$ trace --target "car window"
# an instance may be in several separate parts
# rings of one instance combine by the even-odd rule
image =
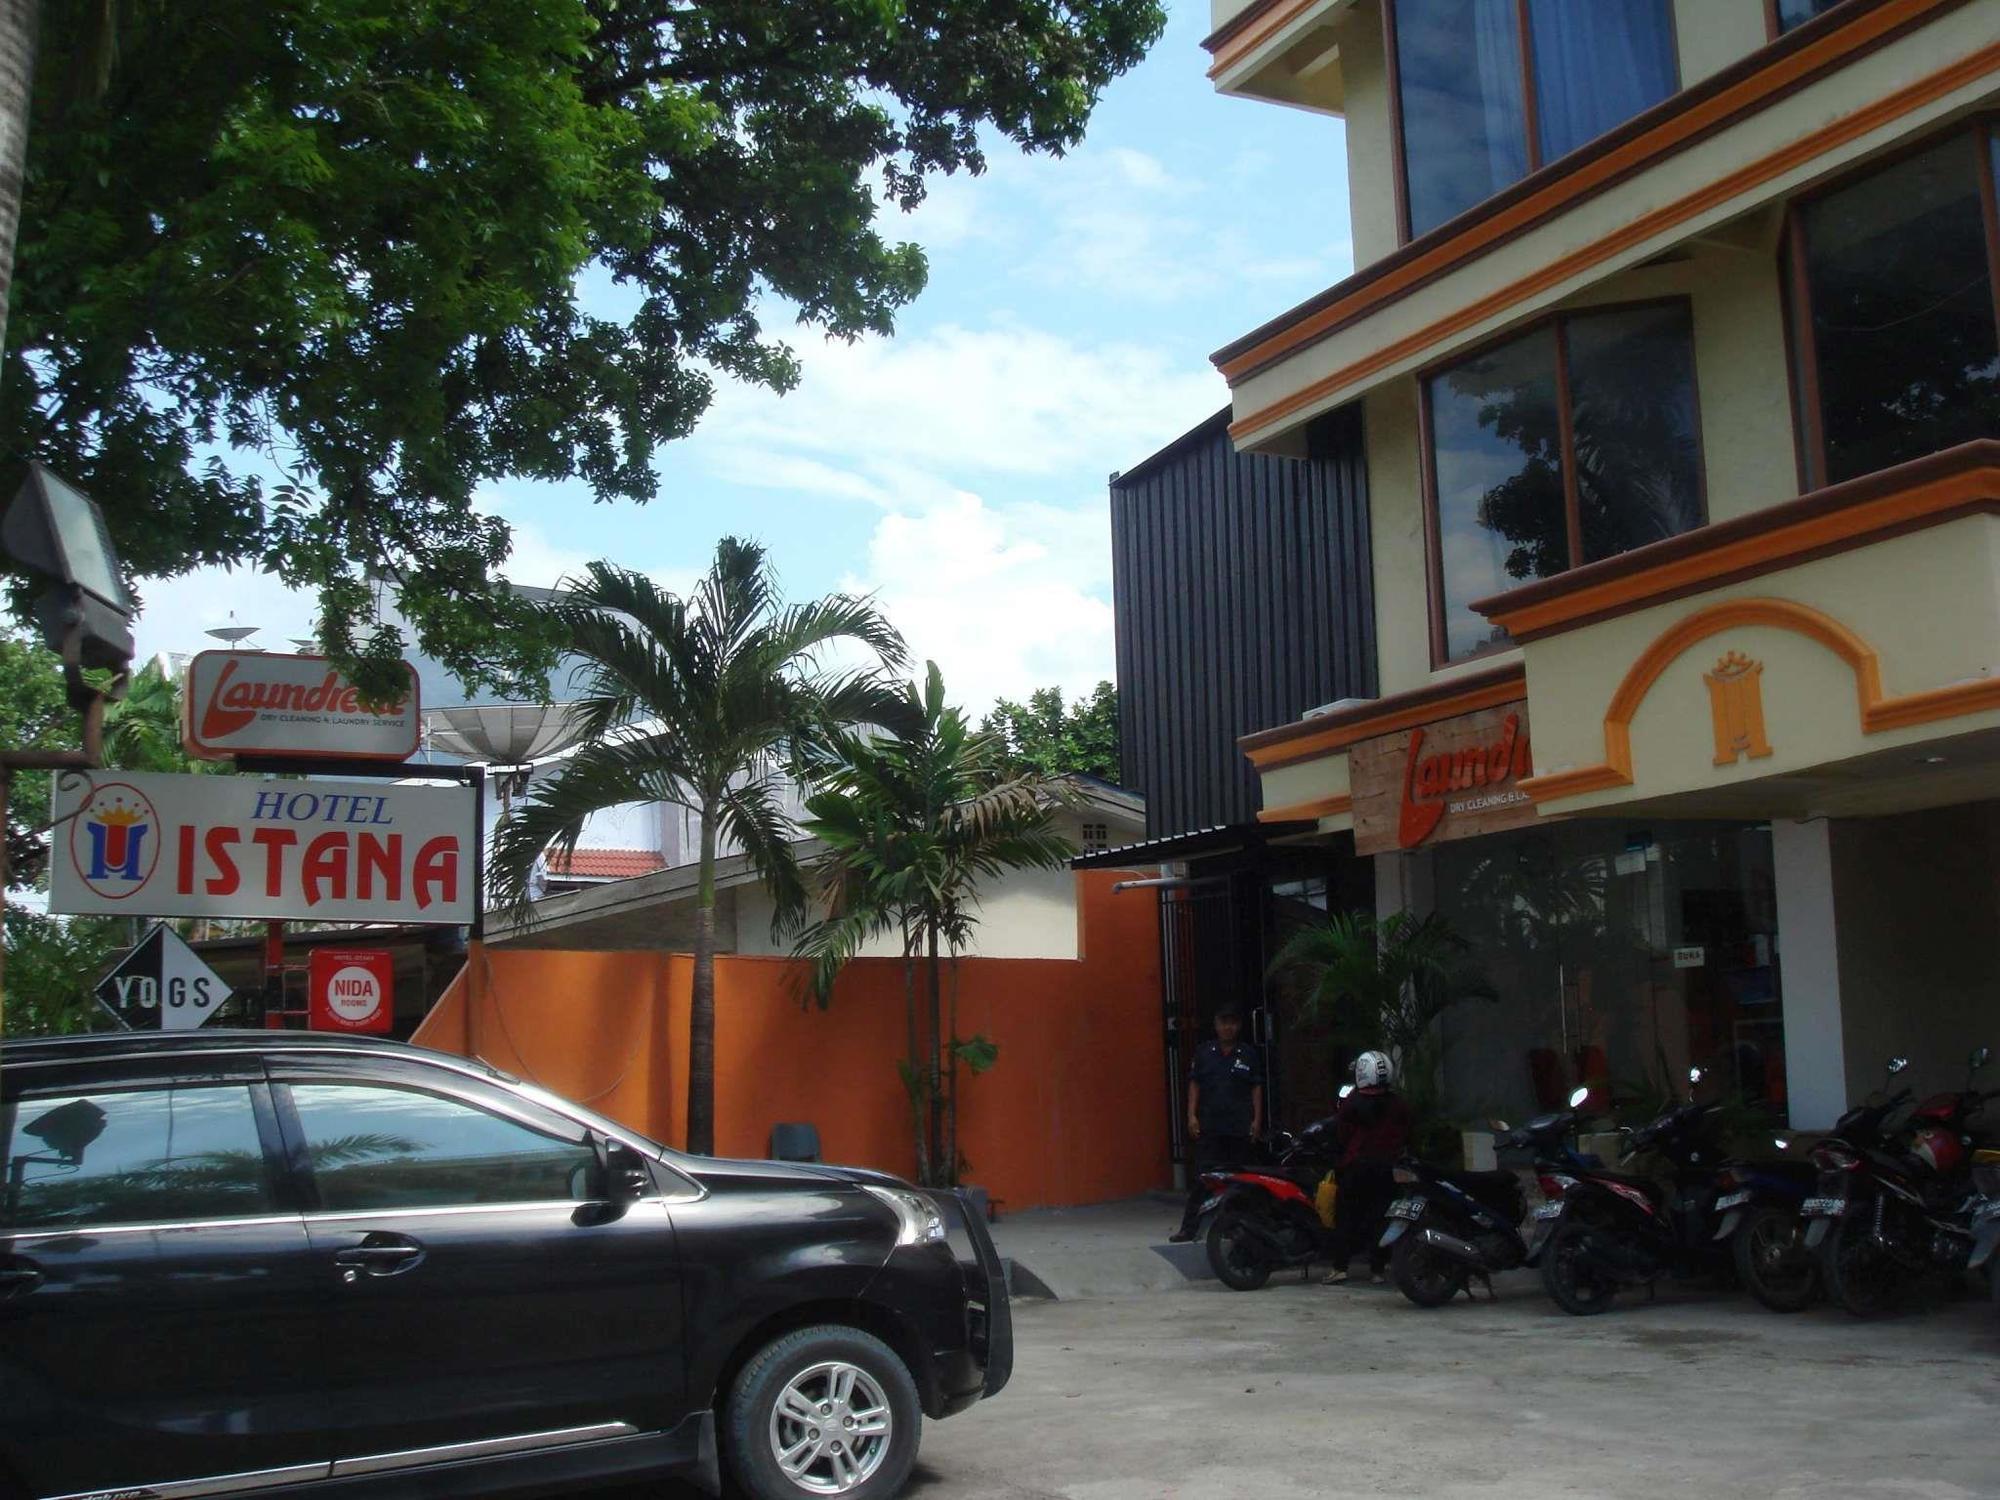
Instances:
[[[239,1084],[145,1088],[23,1098],[0,1109],[0,1144],[5,1150],[5,1176],[0,1181],[0,1229],[18,1230],[242,1217],[274,1212],[276,1205],[248,1088]]]
[[[323,1211],[346,1211],[577,1200],[588,1195],[595,1173],[596,1156],[580,1127],[571,1135],[555,1135],[462,1101],[419,1090],[378,1085],[294,1083],[290,1093],[303,1129]]]

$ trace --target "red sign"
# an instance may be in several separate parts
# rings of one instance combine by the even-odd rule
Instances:
[[[419,742],[420,722],[416,674],[407,662],[408,689],[389,704],[364,705],[357,689],[320,657],[241,651],[213,651],[200,653],[189,665],[186,679],[184,739],[189,753],[202,759],[252,754],[403,760],[414,754]]]
[[[1349,755],[1357,852],[1367,854],[1415,848],[1428,842],[1523,826],[1537,820],[1533,803],[1517,784],[1533,772],[1524,704],[1514,703],[1357,744]]]
[[[391,1028],[394,1011],[393,955],[387,950],[320,949],[311,951],[309,967],[309,1029],[320,1031],[351,1032],[388,1032]]]

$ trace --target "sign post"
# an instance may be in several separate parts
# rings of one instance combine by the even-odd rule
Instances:
[[[98,1002],[129,1030],[192,1030],[207,1022],[230,996],[230,987],[167,925],[157,922],[131,951],[99,981],[94,992]]]

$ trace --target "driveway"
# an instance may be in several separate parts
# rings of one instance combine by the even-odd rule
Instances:
[[[1830,1309],[1781,1318],[1739,1297],[1663,1292],[1656,1304],[1633,1298],[1599,1318],[1573,1319],[1552,1308],[1533,1277],[1502,1277],[1500,1300],[1423,1313],[1387,1287],[1320,1288],[1288,1277],[1255,1294],[1231,1293],[1212,1281],[1137,1297],[1017,1302],[1018,1364],[1012,1386],[990,1405],[928,1428],[917,1478],[908,1493],[923,1500],[1278,1500],[1282,1497],[1412,1496],[1433,1500],[1750,1494],[1761,1500],[2000,1497],[2000,1310],[1975,1301],[1866,1325]]]

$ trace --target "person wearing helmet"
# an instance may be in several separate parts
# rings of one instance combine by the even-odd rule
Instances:
[[[1393,1195],[1392,1167],[1407,1153],[1414,1123],[1407,1102],[1392,1088],[1394,1071],[1390,1057],[1380,1051],[1364,1051],[1353,1063],[1354,1088],[1341,1099],[1334,1119],[1338,1190],[1331,1247],[1332,1268],[1323,1279],[1323,1285],[1339,1285],[1348,1281],[1348,1265],[1364,1237],[1369,1245],[1372,1280],[1383,1282],[1383,1257],[1378,1245],[1380,1223]]]

